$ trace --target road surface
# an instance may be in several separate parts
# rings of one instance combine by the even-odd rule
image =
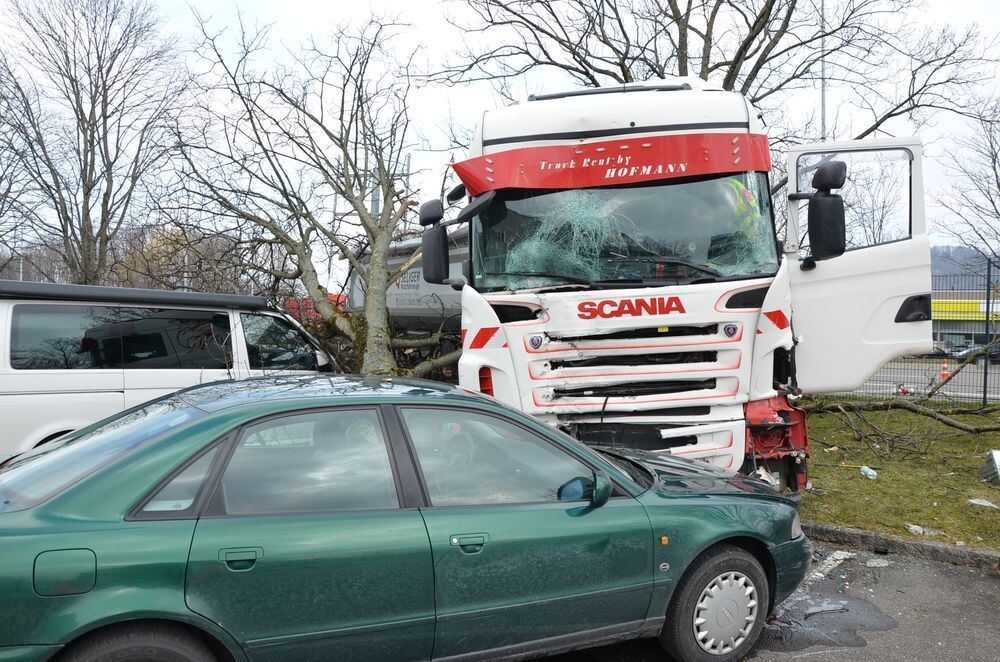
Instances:
[[[812,571],[801,589],[783,603],[746,660],[754,662],[776,662],[790,660],[817,660],[837,662],[896,662],[958,660],[962,662],[992,662],[997,661],[1000,632],[1000,574],[895,555],[880,555],[818,546]],[[634,641],[628,643],[553,657],[547,662],[671,662],[654,641]]]

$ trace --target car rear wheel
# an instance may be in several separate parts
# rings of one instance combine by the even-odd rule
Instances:
[[[668,610],[660,641],[665,650],[680,662],[726,662],[738,660],[748,653],[760,635],[763,627],[769,602],[769,588],[764,570],[754,556],[739,547],[725,545],[708,551],[693,562],[678,584]]]
[[[60,662],[216,662],[217,658],[204,642],[179,627],[163,624],[129,625],[97,633],[72,645],[60,659]]]

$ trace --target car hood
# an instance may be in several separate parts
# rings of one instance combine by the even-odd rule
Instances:
[[[686,459],[661,452],[654,452],[632,449],[615,449],[601,448],[603,452],[629,459],[642,465],[651,471],[655,476],[655,480],[650,489],[657,492],[670,495],[722,495],[766,498],[786,502],[797,507],[797,500],[781,494],[765,482],[729,470],[721,469],[702,461]]]

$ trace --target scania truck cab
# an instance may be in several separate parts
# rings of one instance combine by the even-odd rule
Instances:
[[[468,204],[448,221],[440,199],[421,207],[424,279],[461,288],[463,352],[459,365],[460,384],[519,408],[592,445],[628,447],[683,456],[758,475],[786,489],[807,487],[808,434],[805,413],[793,403],[799,394],[853,391],[890,358],[931,350],[929,243],[925,227],[920,142],[912,139],[827,143],[789,148],[785,241],[778,240],[769,141],[760,113],[741,95],[688,79],[535,96],[520,104],[485,113],[469,158],[452,166],[463,183],[448,199]],[[449,225],[468,223],[469,258],[461,275],[448,269]]]

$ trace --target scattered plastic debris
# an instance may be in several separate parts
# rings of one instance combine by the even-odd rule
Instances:
[[[862,466],[860,469],[861,474],[867,478],[874,481],[877,477],[877,472],[871,468],[867,466]]]
[[[906,523],[905,527],[912,535],[916,535],[930,537],[941,536],[946,533],[942,530],[928,527],[924,527],[916,524]]]
[[[849,612],[849,608],[843,604],[833,604],[825,603],[825,604],[807,609],[804,616],[804,621],[818,615],[841,613],[845,613]]]
[[[998,506],[991,502],[985,499],[976,498],[974,499],[969,499],[967,503],[973,505],[995,509],[1000,510],[1000,506]]]
[[[955,542],[955,546],[958,547],[962,547],[966,546],[966,545],[965,541],[959,540]]]
[[[828,453],[831,452],[836,452],[840,450],[838,446],[831,446],[833,447],[824,448],[823,451]]]
[[[1000,450],[991,450],[986,453],[987,460],[983,467],[979,471],[980,478],[984,481],[991,483],[1000,484]]]
[[[882,568],[889,567],[890,563],[887,559],[877,558],[872,558],[867,561],[866,566],[870,568]]]

